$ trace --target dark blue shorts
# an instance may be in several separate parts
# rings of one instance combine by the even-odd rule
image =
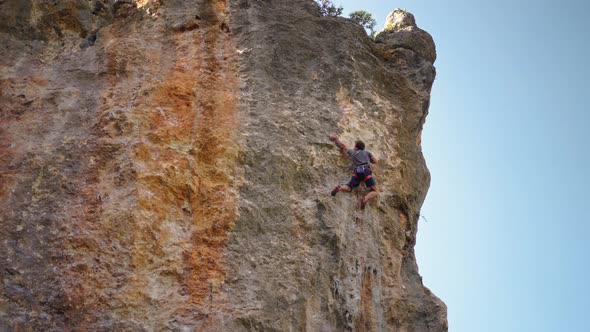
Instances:
[[[364,173],[356,173],[352,176],[348,185],[351,189],[356,187],[360,185],[361,181],[365,181],[365,186],[369,188],[373,186],[376,186],[376,182],[374,178],[373,176],[372,178],[372,172],[370,168],[364,168]]]

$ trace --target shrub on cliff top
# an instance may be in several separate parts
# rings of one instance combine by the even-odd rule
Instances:
[[[330,0],[315,0],[318,5],[319,5],[321,14],[324,16],[331,16],[335,17],[340,16],[342,15],[343,7],[334,5],[332,1]]]
[[[362,10],[358,10],[349,14],[349,17],[355,22],[370,32],[369,36],[374,37],[375,33],[374,28],[377,24],[376,20],[372,17],[372,14],[366,11]]]

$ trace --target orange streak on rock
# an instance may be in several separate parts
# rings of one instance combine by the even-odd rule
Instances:
[[[408,219],[405,213],[404,213],[400,211],[399,213],[400,223],[404,229],[408,229],[407,224]]]
[[[234,48],[228,36],[220,31],[218,24],[212,24],[199,30],[177,34],[175,40],[177,55],[171,71],[160,88],[153,93],[150,99],[139,113],[150,115],[142,118],[142,142],[136,146],[135,155],[138,165],[138,186],[137,195],[140,232],[136,246],[143,249],[137,250],[134,259],[136,267],[150,265],[150,255],[159,256],[161,237],[172,236],[159,230],[164,223],[180,219],[190,218],[192,233],[189,246],[184,252],[184,271],[180,278],[190,303],[201,304],[210,297],[210,284],[218,285],[223,278],[224,272],[223,257],[229,233],[236,220],[237,199],[235,178],[237,174],[237,148],[231,137],[236,128],[235,121],[237,86],[233,56]],[[220,15],[225,9],[225,2],[216,2],[213,9]]]
[[[233,227],[236,219],[237,201],[236,192],[230,189],[236,186],[232,179],[237,165],[237,152],[231,140],[232,133],[235,129],[235,120],[237,85],[234,65],[232,58],[234,49],[221,34],[218,26],[214,25],[205,32],[204,49],[205,54],[204,75],[199,76],[197,82],[197,91],[202,92],[198,101],[197,127],[194,142],[197,148],[197,169],[201,172],[200,186],[191,200],[196,229],[193,235],[193,248],[188,263],[193,268],[188,284],[192,301],[201,301],[209,292],[209,283],[218,284],[224,276],[223,256],[229,233]],[[225,10],[225,2],[217,2],[217,11],[222,14]],[[219,58],[218,46],[222,49],[223,56],[226,60]]]
[[[13,154],[12,141],[8,136],[3,128],[9,126],[9,120],[0,120],[0,200],[8,193],[14,181],[14,176],[16,175],[16,171],[10,170],[9,165],[13,158]]]
[[[372,275],[370,271],[363,271],[363,283],[361,291],[361,315],[359,315],[359,320],[358,324],[359,328],[356,330],[363,331],[375,331],[375,319],[373,302],[372,281]]]

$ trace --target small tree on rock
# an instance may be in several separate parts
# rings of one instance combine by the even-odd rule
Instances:
[[[371,32],[370,33],[371,38],[373,38],[375,34],[374,28],[377,24],[376,20],[372,17],[372,14],[366,11],[362,10],[358,10],[349,14],[349,17],[355,22],[367,30]]]
[[[324,16],[331,16],[335,17],[340,16],[342,15],[343,7],[334,5],[332,1],[330,0],[315,0],[318,5],[319,5],[321,14]]]

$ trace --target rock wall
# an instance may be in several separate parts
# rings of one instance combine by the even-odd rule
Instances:
[[[187,331],[343,331],[447,331],[446,306],[423,286],[413,253],[420,210],[430,179],[421,151],[420,134],[427,115],[434,72],[435,46],[428,34],[417,28],[411,14],[396,10],[388,19],[388,27],[373,43],[350,19],[322,17],[312,0],[93,0],[0,0],[0,6],[0,118],[0,330],[25,331],[144,331],[178,330]],[[381,195],[362,212],[357,209],[359,192],[331,197],[329,191],[350,176],[347,161],[327,139],[327,134],[338,134],[347,144],[362,138],[380,161],[374,169]]]

